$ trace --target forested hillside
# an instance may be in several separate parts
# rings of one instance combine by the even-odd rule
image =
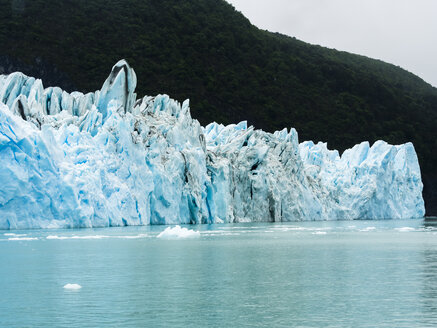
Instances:
[[[373,59],[308,44],[291,37],[259,30],[224,0],[72,0],[54,1],[0,0],[0,74],[20,70],[27,74],[43,78],[45,85],[58,85],[68,90],[93,91],[100,88],[113,64],[124,57],[135,70],[139,81],[137,91],[140,96],[166,93],[179,100],[190,99],[193,116],[204,124],[213,121],[229,123],[247,119],[249,123],[268,131],[272,131],[286,127],[296,127],[301,140],[327,141],[330,148],[342,150],[364,140],[374,141],[382,139],[395,144],[411,141],[415,145],[421,165],[425,187],[425,198],[428,214],[437,214],[437,90],[416,76],[398,67]]]

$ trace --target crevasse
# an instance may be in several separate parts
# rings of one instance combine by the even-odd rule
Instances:
[[[115,65],[100,91],[84,94],[78,92],[68,93],[56,87],[44,88],[41,81],[20,73],[0,76],[0,229],[125,226],[130,225],[312,220],[408,218],[424,216],[420,167],[412,143],[396,146],[379,141],[372,146],[364,142],[340,154],[329,149],[325,143],[304,142],[299,145],[297,131],[285,129],[272,134],[246,126],[246,122],[224,126],[214,122],[202,128],[198,121],[191,118],[188,99],[182,105],[165,95],[135,99],[136,75],[125,61],[121,60]]]

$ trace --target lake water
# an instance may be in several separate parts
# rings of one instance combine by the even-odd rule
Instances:
[[[422,220],[403,221],[366,221],[310,222],[279,224],[245,224],[202,226],[190,226],[186,228],[200,231],[200,236],[188,239],[164,239],[156,236],[167,227],[137,227],[73,230],[0,231],[0,327],[391,327],[437,327],[437,226]],[[68,283],[81,285],[82,289],[74,290],[63,288]]]

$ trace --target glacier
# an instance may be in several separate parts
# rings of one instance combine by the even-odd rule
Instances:
[[[181,104],[165,95],[137,97],[135,90],[137,81],[135,71],[122,59],[113,68],[102,89],[92,93],[66,92],[57,87],[44,88],[41,80],[29,77],[19,72],[0,76],[0,229],[98,227],[161,224],[190,224],[265,221],[387,219],[423,217],[425,210],[422,195],[423,187],[418,159],[413,144],[392,145],[380,140],[371,146],[367,141],[345,151],[341,156],[337,151],[328,149],[326,143],[299,142],[296,130],[292,128],[270,133],[255,129],[243,122],[226,126],[214,122],[204,127],[191,117],[188,99]]]

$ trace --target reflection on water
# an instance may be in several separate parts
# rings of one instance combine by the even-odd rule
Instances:
[[[420,278],[423,283],[421,299],[421,303],[423,308],[423,324],[429,324],[428,327],[435,327],[435,323],[437,323],[437,286],[436,282],[437,274],[437,250],[431,244],[431,247],[427,248],[423,251],[423,269],[422,274]]]
[[[400,221],[307,222],[283,224],[255,224],[192,226],[186,228],[200,231],[195,238],[162,239],[158,237],[165,227],[133,227],[106,229],[72,230],[0,231],[0,327],[80,327],[87,326],[124,327],[414,327],[437,327],[437,224],[421,220]],[[65,289],[65,284],[80,284],[81,289]]]
[[[428,228],[433,229],[431,228],[437,229],[437,217],[428,217],[423,220],[423,226],[426,228]]]

